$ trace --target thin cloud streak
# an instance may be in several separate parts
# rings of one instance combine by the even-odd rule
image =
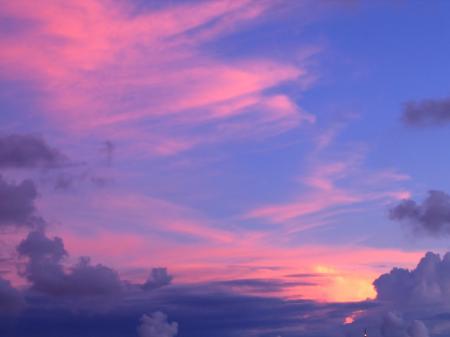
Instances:
[[[245,59],[226,63],[200,52],[202,43],[229,33],[242,24],[259,22],[270,8],[270,2],[242,0],[238,1],[179,4],[156,10],[150,9],[135,14],[132,7],[122,3],[91,0],[65,6],[53,1],[43,1],[35,4],[19,1],[5,4],[4,11],[15,21],[28,23],[33,27],[22,29],[19,39],[9,35],[0,35],[2,61],[0,67],[9,77],[29,80],[39,86],[43,96],[39,99],[42,110],[52,120],[75,132],[84,134],[95,130],[106,138],[133,140],[152,153],[162,155],[170,155],[203,143],[246,138],[251,130],[251,138],[270,136],[296,127],[304,122],[314,122],[314,117],[304,111],[286,94],[271,95],[265,92],[286,82],[297,82],[308,76],[305,68],[268,59]],[[199,127],[206,127],[202,137],[195,136]],[[183,131],[173,135],[180,125]],[[159,128],[152,127],[153,123],[161,124]]]

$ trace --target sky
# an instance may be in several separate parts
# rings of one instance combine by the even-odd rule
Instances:
[[[18,337],[359,337],[367,330],[370,337],[442,337],[450,335],[450,190],[448,145],[450,141],[450,45],[450,1],[288,0],[68,0],[14,1],[0,0],[0,336]]]

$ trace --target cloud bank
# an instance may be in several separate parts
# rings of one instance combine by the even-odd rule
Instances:
[[[383,337],[429,337],[428,331],[424,323],[418,320],[415,320],[408,324],[397,314],[389,312],[383,317],[383,322],[381,328],[381,333]]]
[[[382,275],[373,282],[377,292],[377,300],[391,304],[397,307],[421,306],[423,307],[431,305],[445,305],[450,304],[450,253],[446,253],[443,258],[434,253],[428,252],[420,261],[416,268],[412,270],[401,268],[394,268],[388,273]]]

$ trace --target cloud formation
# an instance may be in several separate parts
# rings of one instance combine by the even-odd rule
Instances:
[[[274,5],[268,1],[239,0],[230,2],[175,2],[155,8],[149,6],[140,8],[132,1],[110,1],[88,0],[67,6],[51,1],[44,1],[34,4],[22,0],[4,4],[2,10],[11,20],[22,27],[19,32],[13,30],[6,34],[0,34],[1,53],[0,69],[7,78],[23,80],[39,87],[40,96],[36,104],[45,115],[71,131],[85,133],[94,130],[105,139],[132,139],[141,149],[162,155],[174,154],[200,144],[228,140],[268,137],[292,129],[305,122],[314,122],[314,117],[301,109],[292,97],[283,93],[274,94],[269,91],[287,83],[296,83],[296,89],[306,87],[312,78],[296,56],[286,61],[255,57],[246,57],[228,62],[204,51],[204,45],[233,32],[239,27],[260,22]],[[61,45],[54,41],[65,41]]]
[[[170,284],[173,278],[173,276],[169,275],[167,271],[167,268],[153,268],[147,280],[141,287],[145,290],[150,290],[159,288]]]
[[[423,322],[416,320],[412,321],[409,325],[399,315],[392,312],[388,312],[383,318],[383,322],[381,328],[381,333],[383,337],[430,337],[427,329]]]
[[[4,135],[0,136],[0,168],[23,168],[52,167],[59,166],[64,162],[65,158],[59,151],[51,147],[40,137],[32,135],[26,135],[13,134],[9,135]]]
[[[420,261],[416,268],[412,270],[401,268],[394,268],[388,273],[382,275],[373,282],[377,292],[377,300],[403,308],[413,306],[419,306],[445,304],[450,304],[450,253],[446,253],[442,259],[438,254],[428,252]]]
[[[414,228],[415,232],[424,232],[428,234],[436,236],[441,235],[446,235],[450,234],[450,195],[442,191],[431,190],[421,204],[416,203],[414,200],[408,199],[402,201],[397,205],[391,209],[389,214],[390,218],[394,220],[405,221]]]
[[[173,337],[177,335],[178,331],[178,323],[176,322],[168,323],[167,315],[162,312],[158,311],[150,315],[144,314],[141,318],[141,323],[138,329],[138,333],[139,337]]]
[[[32,285],[33,290],[49,295],[59,297],[74,297],[79,298],[95,296],[112,296],[121,292],[123,285],[117,273],[113,270],[100,264],[95,265],[91,265],[88,257],[81,258],[78,263],[67,272],[63,269],[62,260],[67,254],[63,242],[60,238],[56,237],[52,239],[48,238],[42,230],[37,230],[29,233],[27,237],[18,245],[17,250],[20,255],[28,258],[28,262],[25,267],[23,274]]]
[[[29,226],[35,223],[38,219],[35,215],[35,209],[34,202],[38,195],[35,185],[32,180],[24,180],[20,183],[8,182],[0,175],[0,226],[5,225],[19,225],[17,226],[25,225]]]
[[[450,98],[446,98],[442,99],[431,99],[415,102],[407,102],[404,106],[402,117],[403,122],[408,125],[418,127],[441,126],[450,123]]]

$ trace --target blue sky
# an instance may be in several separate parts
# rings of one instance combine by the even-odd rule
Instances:
[[[414,268],[427,251],[445,254],[450,226],[449,161],[450,125],[449,74],[450,3],[446,1],[285,1],[281,0],[191,1],[113,1],[91,0],[82,3],[45,0],[38,3],[0,1],[0,106],[0,235],[4,246],[0,251],[0,295],[22,299],[14,319],[34,325],[41,301],[51,315],[58,306],[69,310],[54,320],[92,323],[84,311],[86,294],[110,286],[118,307],[108,314],[110,298],[100,297],[102,321],[114,320],[116,314],[124,319],[120,332],[137,325],[145,327],[128,333],[142,337],[174,337],[178,330],[168,323],[171,318],[179,322],[179,336],[205,336],[219,326],[198,327],[202,319],[218,314],[209,308],[199,318],[182,310],[195,310],[204,301],[217,301],[221,314],[233,316],[227,302],[277,303],[287,316],[274,318],[267,327],[251,316],[232,319],[216,336],[356,336],[364,323],[372,327],[375,336],[385,336],[391,328],[405,333],[401,337],[424,337],[423,323],[431,336],[444,336],[447,330],[442,319],[450,309],[439,301],[431,318],[415,307],[405,310],[406,299],[390,298],[390,287],[405,281],[390,268]],[[417,307],[437,301],[433,294],[422,292],[422,276],[446,298],[446,281],[424,273],[420,267],[408,276]],[[45,284],[33,267],[42,263],[62,278],[63,285]],[[11,326],[4,333],[25,337],[46,335],[49,328],[45,323],[37,333]],[[428,254],[421,265],[432,264],[446,276],[446,262]],[[51,253],[19,249],[24,242],[33,247],[52,247]],[[160,325],[166,335],[148,335],[145,326]],[[334,312],[321,329],[310,317],[322,317]],[[372,283],[384,273],[386,279],[400,277],[399,283]],[[74,337],[78,328],[63,329],[56,330]],[[306,318],[297,325],[290,320],[292,314]],[[115,329],[96,329],[100,337]],[[83,289],[73,288],[77,276]],[[192,293],[203,300],[190,302]],[[121,300],[117,303],[117,288],[122,290]],[[295,283],[290,275],[302,275]],[[82,282],[100,286],[91,289]],[[33,239],[45,244],[33,246]],[[89,262],[77,259],[89,255]]]

